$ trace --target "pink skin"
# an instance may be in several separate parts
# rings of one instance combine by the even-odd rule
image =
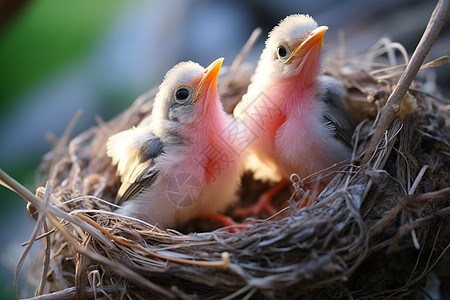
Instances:
[[[186,159],[187,162],[192,161],[198,162],[200,157],[203,162],[196,167],[198,176],[205,179],[205,187],[215,178],[220,177],[223,171],[217,168],[217,164],[223,164],[222,157],[234,161],[238,159],[236,151],[236,147],[232,147],[234,142],[226,139],[225,135],[219,136],[220,132],[226,129],[227,123],[219,97],[217,86],[217,77],[210,81],[206,82],[200,92],[196,108],[196,117],[194,121],[186,125],[184,130],[186,134],[187,143],[191,145],[189,155],[193,160]],[[206,151],[212,149],[220,149],[220,156],[215,155],[214,151]]]
[[[315,80],[320,70],[320,46],[314,43],[311,48],[304,49],[303,53],[308,51],[308,58],[306,62],[300,52],[299,57],[295,57],[292,63],[298,65],[303,64],[301,72],[289,78],[283,78],[278,82],[273,82],[272,86],[267,87],[265,94],[270,101],[265,101],[264,105],[268,105],[274,113],[270,115],[260,116],[257,122],[251,122],[247,123],[260,139],[260,145],[255,144],[256,151],[263,157],[275,160],[284,178],[288,178],[292,172],[300,172],[301,177],[314,171],[313,166],[309,166],[310,157],[317,157],[322,135],[318,123],[321,117],[317,114],[319,110],[319,104],[314,98],[317,87]],[[297,156],[301,152],[306,159],[306,163]],[[311,130],[301,130],[307,127]],[[258,124],[264,124],[263,128]],[[257,109],[257,105],[252,107]]]
[[[229,177],[239,178],[240,174],[240,159],[235,142],[226,135],[219,135],[225,130],[229,121],[226,117],[219,99],[219,94],[217,88],[217,77],[214,77],[210,80],[206,80],[199,94],[195,112],[196,118],[190,123],[186,124],[183,130],[187,144],[190,145],[187,150],[184,157],[176,167],[181,170],[187,170],[199,179],[201,183],[202,195],[208,195],[212,189],[230,188],[225,184],[221,183]],[[217,220],[225,226],[235,225],[231,218],[228,218],[213,212],[222,210],[228,203],[221,203],[217,196],[210,200],[200,211],[198,215]],[[207,149],[220,149],[220,155],[216,152]],[[196,82],[200,81],[204,74],[201,74]],[[216,196],[222,193],[215,191]]]
[[[278,81],[272,81],[271,85],[264,88],[265,96],[271,101],[264,101],[264,106],[270,106],[273,114],[260,115],[256,122],[252,119],[245,119],[246,123],[259,138],[252,146],[252,150],[262,161],[269,162],[276,166],[284,179],[271,190],[261,196],[257,204],[247,209],[236,210],[234,215],[241,216],[252,214],[259,214],[263,209],[273,214],[275,210],[271,204],[271,198],[287,184],[290,174],[296,173],[302,178],[337,163],[345,158],[338,154],[340,149],[333,144],[332,133],[324,127],[322,119],[322,104],[315,99],[318,86],[316,80],[321,68],[320,57],[321,40],[317,40],[298,52],[290,63],[294,65],[296,70],[300,70],[297,74],[288,78],[282,78]],[[249,108],[258,111],[258,102]]]
[[[163,228],[179,226],[196,217],[222,211],[236,200],[236,193],[242,172],[242,161],[239,155],[240,151],[232,136],[223,133],[234,119],[224,113],[221,105],[217,88],[217,77],[222,61],[216,60],[207,70],[198,72],[200,68],[199,64],[189,63],[181,64],[168,75],[163,83],[150,121],[139,124],[138,126],[112,136],[108,143],[108,153],[118,165],[118,169],[123,181],[124,193],[136,183],[144,182],[148,178],[153,180],[150,184],[140,190],[122,203],[117,213],[142,219]],[[184,106],[184,119],[176,123],[165,119],[164,97],[171,97],[177,83],[184,85],[196,93],[189,106]],[[154,134],[166,138],[164,151],[154,159],[153,164],[159,172],[153,177],[140,177],[147,175],[147,163],[141,163],[135,152],[139,152],[142,145],[154,138]],[[174,136],[163,136],[169,132],[176,132]]]

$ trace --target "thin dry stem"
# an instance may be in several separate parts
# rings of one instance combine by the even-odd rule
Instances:
[[[440,31],[447,18],[450,8],[449,0],[439,0],[422,37],[398,83],[387,101],[373,137],[363,160],[367,161],[387,130],[394,120],[399,110],[401,101],[416,75],[426,56],[437,38]]]

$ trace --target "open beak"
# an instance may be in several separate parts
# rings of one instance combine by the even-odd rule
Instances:
[[[320,26],[311,32],[308,38],[299,45],[292,53],[288,60],[286,60],[286,63],[290,62],[297,54],[299,52],[303,49],[305,48],[312,47],[312,45],[319,44],[320,48],[323,44],[323,38],[325,33],[328,29],[328,27],[326,26]]]
[[[198,99],[200,93],[203,88],[207,88],[210,86],[216,87],[217,89],[217,81],[220,69],[223,62],[224,58],[221,58],[217,59],[213,62],[205,69],[203,77],[200,82],[196,90],[195,94],[195,98],[192,103],[195,103]]]

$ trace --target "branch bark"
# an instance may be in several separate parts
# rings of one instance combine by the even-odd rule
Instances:
[[[429,52],[446,20],[449,13],[449,0],[439,0],[431,16],[424,33],[413,54],[410,61],[389,98],[381,114],[380,119],[365,155],[362,164],[366,163],[372,155],[375,149],[382,139],[385,133],[389,128],[396,116],[399,110],[401,102],[422,64],[426,56]]]

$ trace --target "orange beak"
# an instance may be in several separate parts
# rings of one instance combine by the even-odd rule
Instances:
[[[291,55],[286,61],[286,63],[289,63],[295,56],[295,55],[303,49],[309,47],[313,46],[311,45],[319,44],[320,48],[323,44],[323,38],[325,33],[328,29],[328,27],[326,26],[320,26],[311,32],[308,38],[304,41],[293,51]]]
[[[199,95],[202,90],[203,89],[212,86],[217,88],[217,82],[220,69],[223,62],[224,58],[221,58],[217,59],[206,68],[204,72],[204,75],[199,84],[196,90],[195,95],[193,102],[194,104],[198,99]]]

